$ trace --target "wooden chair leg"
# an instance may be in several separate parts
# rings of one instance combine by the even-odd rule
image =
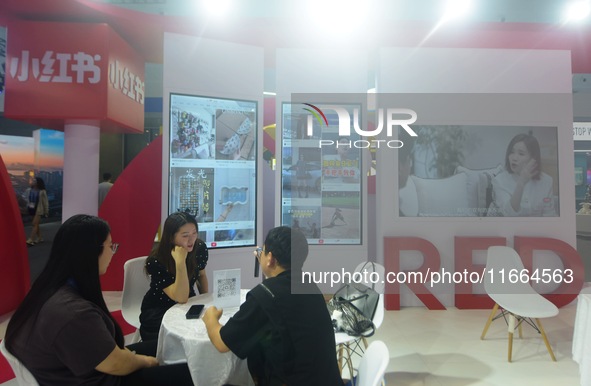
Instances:
[[[521,339],[523,338],[522,333],[522,323],[521,323],[518,321],[519,324],[518,325],[519,338]]]
[[[553,361],[556,361],[553,351],[550,345],[545,332],[539,319],[537,317],[535,320],[537,325],[540,330],[541,334],[547,349]]]
[[[338,365],[339,372],[342,376],[342,368],[343,350],[343,344],[339,344],[338,347],[338,355],[337,353]]]
[[[483,340],[493,319],[497,312],[499,307],[499,305],[495,303],[495,304],[491,312],[481,335],[481,340]]]
[[[513,339],[513,335],[515,328],[516,318],[514,314],[509,314],[508,327],[508,362],[511,363],[512,359],[512,351]]]
[[[510,363],[512,360],[512,350],[513,338],[513,334],[514,333],[510,332],[508,334],[508,362]]]

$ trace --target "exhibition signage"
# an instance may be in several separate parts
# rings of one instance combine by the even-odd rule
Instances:
[[[106,24],[61,23],[41,22],[20,22],[9,29],[7,57],[5,115],[10,118],[22,120],[63,131],[64,120],[71,119],[98,120],[105,131],[143,132],[144,99],[145,95],[144,61],[133,49]]]
[[[587,141],[591,140],[591,122],[574,122],[573,125],[573,140],[576,141]]]
[[[393,133],[393,127],[401,126],[411,137],[417,137],[417,133],[409,126],[417,120],[417,113],[411,109],[393,108],[386,109],[386,119],[384,117],[384,109],[378,109],[378,122],[377,127],[373,130],[361,130],[359,123],[359,108],[354,108],[353,113],[354,119],[351,121],[351,116],[345,107],[333,105],[325,105],[324,109],[334,110],[338,116],[338,130],[339,136],[351,136],[351,124],[352,122],[355,132],[361,136],[368,137],[372,137],[380,134],[384,126],[386,127],[388,137],[392,137]],[[307,103],[303,103],[313,109],[303,108],[303,109],[313,114],[307,117],[307,127],[306,134],[311,137],[314,131],[312,115],[322,126],[323,122],[326,128],[329,124],[325,114],[321,109],[314,105]],[[397,115],[407,115],[411,118],[401,119],[396,119]],[[384,124],[384,120],[386,120],[386,124]]]
[[[455,236],[454,241],[454,268],[446,271],[442,266],[441,255],[437,247],[429,241],[419,237],[384,237],[384,260],[387,278],[385,285],[385,307],[389,310],[399,310],[401,305],[400,301],[401,285],[408,287],[427,308],[434,310],[447,309],[435,295],[439,293],[437,286],[441,284],[452,284],[456,307],[460,309],[487,309],[494,305],[486,294],[476,292],[474,287],[483,283],[487,276],[491,277],[495,273],[485,269],[485,265],[475,263],[473,257],[474,251],[485,251],[491,246],[509,244],[505,237],[469,237]],[[566,306],[576,298],[584,283],[584,270],[581,258],[574,248],[562,240],[545,237],[525,237],[516,235],[513,241],[514,247],[521,257],[525,268],[518,272],[495,272],[503,274],[506,284],[520,282],[536,285],[548,285],[549,292],[540,291],[558,307]],[[402,251],[417,251],[423,256],[423,264],[414,270],[401,270],[401,255]],[[534,251],[549,251],[555,254],[558,264],[540,266],[534,264]]]

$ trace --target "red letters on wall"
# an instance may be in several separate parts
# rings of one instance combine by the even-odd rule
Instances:
[[[558,239],[548,238],[524,237],[516,236],[514,242],[515,248],[523,260],[525,268],[532,269],[533,263],[533,251],[538,250],[553,251],[561,260],[563,264],[563,271],[571,269],[573,273],[573,279],[571,283],[562,282],[559,287],[549,294],[545,294],[546,298],[554,303],[557,307],[561,307],[569,303],[574,300],[582,288],[584,283],[584,266],[581,257],[575,249],[563,241]]]
[[[455,270],[461,272],[465,269],[470,272],[476,272],[481,273],[484,269],[486,265],[473,263],[473,251],[478,250],[486,250],[491,246],[501,246],[506,245],[506,239],[502,237],[455,237],[454,245],[455,255]],[[489,309],[494,306],[494,302],[486,294],[473,294],[473,285],[468,281],[463,281],[455,285],[455,306],[460,309]]]
[[[424,258],[423,265],[417,270],[424,275],[429,271],[437,271],[441,268],[440,254],[434,245],[428,241],[417,237],[389,237],[384,239],[384,263],[386,272],[392,272],[396,273],[400,272],[400,251],[407,250],[413,250],[421,252]],[[426,288],[424,284],[414,283],[406,284],[429,309],[436,310],[445,310],[444,305]],[[400,284],[394,283],[386,282],[386,286],[385,305],[387,310],[400,309]]]
[[[551,238],[539,237],[524,237],[516,236],[514,240],[514,248],[520,255],[523,261],[525,269],[532,273],[534,251],[551,251],[559,258],[562,264],[561,272],[571,269],[572,277],[569,284],[564,280],[550,293],[543,295],[560,308],[576,298],[584,283],[584,270],[581,258],[577,251],[571,246],[563,241]],[[423,257],[423,264],[414,271],[428,276],[428,273],[438,272],[442,269],[439,251],[432,243],[424,239],[415,237],[385,237],[384,242],[384,263],[387,275],[391,273],[400,273],[401,260],[400,251],[419,251]],[[507,245],[504,237],[456,237],[454,244],[454,271],[466,274],[475,273],[482,275],[485,265],[473,263],[473,252],[477,250],[487,250],[489,246],[500,245]],[[455,306],[461,309],[490,309],[493,305],[492,300],[485,294],[473,294],[473,285],[468,281],[464,280],[454,285]],[[412,280],[405,284],[429,309],[440,310],[445,308],[432,291],[423,284]],[[400,310],[400,283],[386,280],[385,306],[387,310]],[[412,270],[402,271],[408,275]]]

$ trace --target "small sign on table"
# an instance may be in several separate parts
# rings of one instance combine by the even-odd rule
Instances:
[[[228,270],[219,270],[213,271],[213,302],[216,307],[221,308],[240,307],[240,291],[241,285],[240,283],[241,269],[230,269]]]

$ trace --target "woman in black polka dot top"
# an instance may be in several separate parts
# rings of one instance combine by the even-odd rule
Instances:
[[[160,243],[146,260],[146,271],[151,277],[150,288],[142,301],[140,320],[140,333],[143,341],[157,339],[162,319],[166,311],[176,303],[186,303],[190,297],[195,296],[194,286],[196,283],[200,294],[208,292],[208,283],[205,269],[208,259],[208,250],[206,244],[198,238],[198,225],[195,218],[187,213],[178,212],[170,215],[165,222]]]

